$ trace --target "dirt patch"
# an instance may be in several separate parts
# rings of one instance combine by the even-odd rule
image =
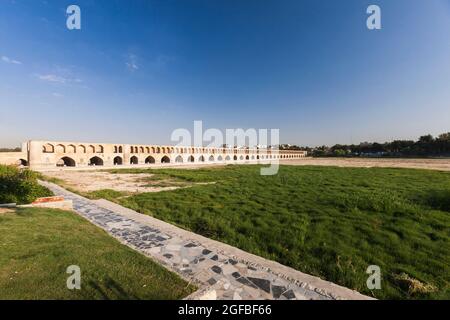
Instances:
[[[6,208],[0,208],[0,215],[4,215],[14,213],[15,211],[14,209]]]
[[[281,160],[279,164],[288,165],[313,165],[328,166],[351,167],[383,167],[402,168],[425,169],[433,170],[450,171],[450,159],[386,159],[352,158],[303,158],[305,159],[287,160]]]
[[[401,274],[394,277],[395,279],[403,289],[407,290],[410,295],[423,294],[430,293],[436,291],[437,289],[436,287],[430,284],[426,284],[416,279],[409,276],[409,275],[405,273],[401,273]]]
[[[191,183],[184,183],[167,180],[152,180],[153,174],[139,173],[141,174],[116,174],[103,171],[49,171],[47,172],[41,172],[46,176],[59,179],[64,181],[66,186],[82,192],[89,192],[107,189],[123,192],[135,193],[152,192],[157,192],[171,190],[190,185],[194,185]]]

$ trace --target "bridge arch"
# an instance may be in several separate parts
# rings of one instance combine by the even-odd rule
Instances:
[[[75,160],[69,157],[62,157],[61,159],[57,161],[56,166],[61,167],[75,167],[76,165]]]
[[[44,145],[43,148],[43,153],[54,153],[54,146],[52,144],[48,143]]]
[[[213,162],[215,160],[213,155],[211,155],[208,160],[208,161]]]
[[[175,160],[176,163],[183,163],[183,159],[181,155],[180,155],[176,157]]]
[[[121,165],[123,164],[123,160],[120,156],[116,156],[113,160],[113,164],[116,165]]]
[[[188,162],[193,162],[191,163],[195,162],[194,156],[192,155],[191,154],[188,158]]]
[[[89,165],[94,166],[103,166],[103,160],[99,157],[95,156],[89,159]]]
[[[67,146],[66,153],[76,153],[76,146],[72,144],[70,144]]]
[[[28,166],[28,161],[24,159],[20,159],[17,161],[17,165],[20,166]]]
[[[64,145],[60,144],[58,144],[55,149],[56,153],[65,153],[66,151],[66,149]]]
[[[202,155],[201,155],[198,160],[200,162],[204,162],[205,160],[204,156]]]
[[[163,156],[161,159],[161,163],[170,163],[170,158],[167,156]]]
[[[145,159],[145,163],[148,164],[153,164],[155,163],[155,159],[151,156],[149,156]]]
[[[130,159],[130,164],[135,165],[137,165],[139,162],[138,157],[134,156],[133,155]]]

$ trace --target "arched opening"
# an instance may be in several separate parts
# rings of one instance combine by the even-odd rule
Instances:
[[[225,160],[228,161],[232,160],[231,159],[229,155],[227,156],[226,156]]]
[[[166,156],[164,156],[163,158],[162,156],[161,163],[170,163],[170,158]]]
[[[135,165],[139,164],[138,163],[138,158],[136,156],[132,156],[130,159],[130,164]]]
[[[239,159],[242,160],[244,160],[244,158],[242,154]]]
[[[204,162],[205,160],[204,156],[203,155],[199,157],[199,162]]]
[[[67,146],[67,148],[66,152],[69,153],[76,153],[76,149],[75,145],[70,144],[70,145]]]
[[[233,160],[237,161],[237,157],[238,156],[234,155]]]
[[[104,149],[102,145],[98,145],[100,146],[97,146],[96,151],[98,153],[103,153],[104,151]]]
[[[153,164],[155,163],[155,159],[151,156],[149,156],[145,159],[145,163],[148,164]]]
[[[247,155],[245,158],[246,160],[250,160],[249,156]]]
[[[123,153],[123,147],[121,146],[119,146],[118,151],[119,153]]]
[[[17,165],[20,166],[28,166],[28,161],[24,159],[20,159],[17,161]]]
[[[182,155],[181,157],[180,155],[176,157],[175,162],[178,163],[182,163],[183,161]]]
[[[214,156],[211,155],[208,160],[209,161],[211,162],[214,161]]]
[[[219,155],[217,159],[219,161],[223,161],[223,159],[221,155]]]
[[[259,160],[259,156],[256,156],[256,160]],[[262,159],[264,159],[264,156],[261,156]]]
[[[121,165],[123,164],[123,160],[120,156],[116,156],[113,160],[114,165]]]
[[[56,153],[65,153],[65,146],[61,144],[58,144],[56,147]]]
[[[194,161],[194,156],[191,155],[190,157],[189,155],[188,162],[194,162],[195,160]]]
[[[81,153],[86,153],[86,147],[83,145],[79,145],[78,147]]]
[[[103,160],[100,158],[96,156],[91,158],[90,157],[89,164],[89,165],[94,166],[102,166],[103,164]]]
[[[87,149],[87,152],[90,153],[95,153],[95,147],[93,145],[89,145]]]
[[[68,157],[64,157],[62,158],[55,164],[59,167],[75,167],[75,162],[72,158]]]
[[[54,153],[54,146],[51,144],[45,144],[43,147],[43,153]]]

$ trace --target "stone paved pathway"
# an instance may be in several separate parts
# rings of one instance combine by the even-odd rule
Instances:
[[[188,281],[197,285],[200,289],[186,299],[289,299],[316,299],[320,300],[331,299],[369,299],[355,291],[350,290],[312,276],[307,275],[276,263],[244,252],[238,249],[200,236],[165,223],[161,221],[135,212],[104,200],[92,201],[68,191],[54,184],[46,182],[40,182],[55,193],[73,201],[74,210],[79,214],[103,229],[123,243],[152,258]]]

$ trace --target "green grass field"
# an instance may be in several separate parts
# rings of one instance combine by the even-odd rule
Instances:
[[[166,221],[211,238],[219,240],[300,270],[340,284],[378,298],[409,299],[450,299],[450,263],[449,220],[450,202],[450,173],[424,170],[373,168],[302,167],[281,166],[278,176],[260,176],[258,166],[228,166],[224,168],[207,168],[195,170],[171,169],[113,170],[117,172],[149,172],[157,174],[156,178],[189,182],[217,182],[212,184],[156,193],[144,193],[117,200],[113,192],[104,191],[99,193],[104,197],[117,201],[130,208]],[[374,264],[380,266],[382,273],[382,289],[370,291],[366,286],[366,267]]]
[[[176,275],[142,255],[123,245],[99,228],[71,212],[47,209],[26,208],[11,212],[0,211],[0,299],[180,299],[193,292],[194,288]],[[81,269],[81,290],[69,290],[66,286],[67,275],[66,270],[69,265],[78,265]]]

